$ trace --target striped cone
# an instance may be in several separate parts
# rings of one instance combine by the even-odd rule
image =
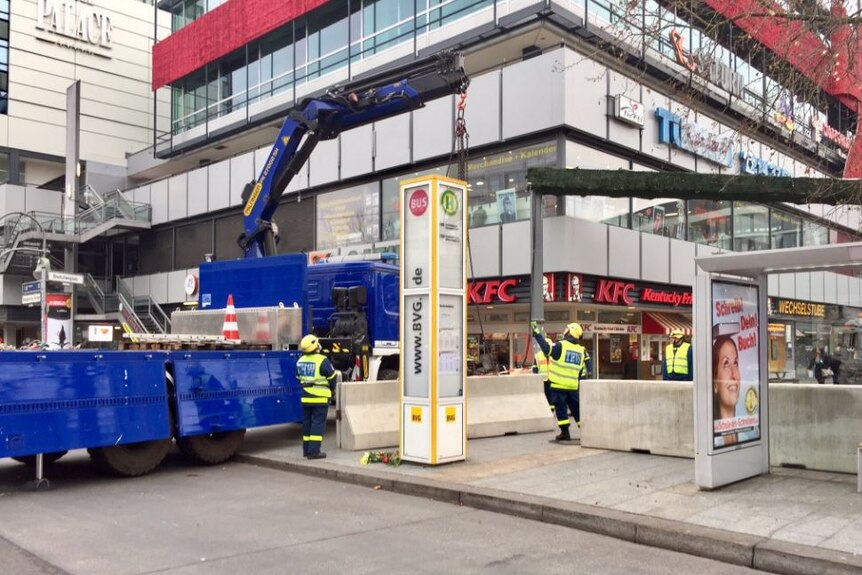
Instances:
[[[357,354],[355,357],[355,363],[353,371],[353,381],[361,381],[361,365],[360,358]]]
[[[256,329],[254,340],[258,343],[270,343],[272,338],[270,328],[269,313],[262,311],[258,313]]]
[[[240,339],[237,320],[237,316],[232,295],[233,294],[229,294],[225,314],[225,318],[223,326],[223,335],[226,340],[230,340],[239,341]]]

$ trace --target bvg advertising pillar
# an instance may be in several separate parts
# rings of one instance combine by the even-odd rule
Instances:
[[[467,191],[465,182],[437,176],[403,181],[400,187],[401,209],[401,355],[401,417],[400,450],[403,460],[431,464],[463,460],[466,456],[466,402],[465,385],[466,363],[466,247],[465,243]]]

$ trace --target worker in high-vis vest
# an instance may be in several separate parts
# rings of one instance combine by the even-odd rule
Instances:
[[[552,397],[550,387],[550,381],[548,380],[549,366],[549,361],[547,356],[539,349],[534,352],[534,362],[531,373],[543,375],[543,379],[544,393],[550,409],[553,413],[555,410],[555,406]]]
[[[684,335],[681,329],[675,329],[671,332],[672,342],[666,346],[662,371],[663,379],[671,381],[689,381],[693,379],[693,361],[692,348],[690,343],[684,341]]]
[[[321,447],[326,426],[327,413],[336,383],[336,371],[328,357],[320,353],[321,347],[317,337],[310,334],[302,338],[299,348],[304,353],[298,360],[296,366],[296,374],[302,389],[301,403],[303,414],[303,456],[309,459],[321,459],[326,457],[326,453],[321,451]]]
[[[541,333],[536,322],[531,322],[531,330],[542,351],[549,359],[549,380],[560,434],[556,436],[555,441],[571,441],[570,429],[571,421],[568,414],[570,410],[576,425],[580,426],[579,389],[580,380],[590,378],[592,371],[592,362],[586,348],[578,342],[583,333],[582,327],[577,323],[568,324],[562,340],[551,346]]]

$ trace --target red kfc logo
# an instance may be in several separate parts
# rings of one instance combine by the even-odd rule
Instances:
[[[634,283],[628,283],[620,281],[600,280],[599,281],[593,298],[594,302],[601,303],[633,305],[629,292],[635,289]]]

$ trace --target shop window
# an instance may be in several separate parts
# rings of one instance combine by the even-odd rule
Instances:
[[[829,244],[829,229],[825,226],[809,221],[803,219],[803,245],[807,246],[824,245]]]
[[[733,220],[734,251],[752,251],[769,249],[770,244],[769,237],[769,209],[762,205],[745,202],[738,202],[734,203]]]
[[[685,216],[683,200],[661,199],[649,200],[633,198],[632,223],[632,229],[643,232],[680,239],[685,239],[685,229],[684,224]]]
[[[611,198],[598,195],[585,197],[575,196],[565,196],[565,213],[578,218],[623,227],[629,227],[630,202],[628,198]],[[578,143],[567,141],[565,147],[565,164],[567,168],[597,169],[608,170],[620,169],[627,170],[631,167],[628,159],[611,155],[601,151]]]
[[[772,210],[772,248],[787,248],[802,246],[802,227],[801,218],[779,210]]]
[[[569,322],[570,314],[568,310],[561,310],[557,311],[545,310],[545,320],[548,322]]]
[[[688,228],[687,239],[692,242],[714,246],[724,249],[731,249],[731,229],[730,225],[731,203],[727,201],[695,200],[688,200],[687,205],[687,214]]]
[[[317,196],[317,248],[321,249],[373,242],[379,239],[380,232],[379,227],[380,216],[379,187],[376,182]]]
[[[507,312],[486,312],[483,316],[484,321],[491,323],[506,323],[511,321],[511,315]]]
[[[514,323],[526,323],[530,321],[530,312],[527,311],[523,312],[515,312],[514,317]],[[547,313],[546,316],[547,318]]]

